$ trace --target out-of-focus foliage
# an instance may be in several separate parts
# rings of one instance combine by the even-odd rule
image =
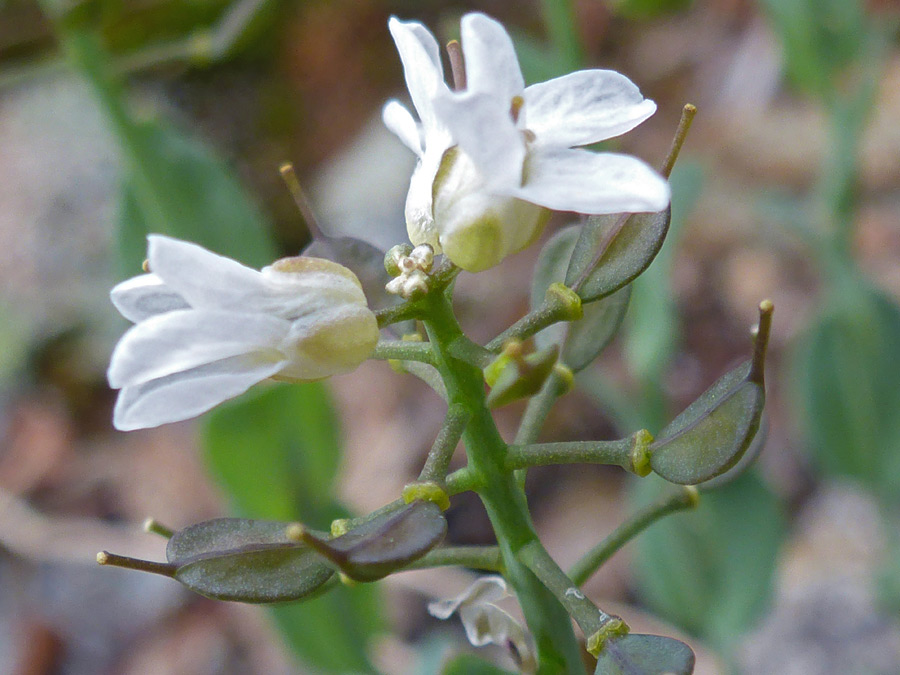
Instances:
[[[839,72],[857,59],[866,42],[867,22],[861,3],[856,0],[761,0],[766,9],[779,36],[786,70],[793,83],[810,93],[827,96],[835,86],[834,78]]]
[[[204,446],[213,473],[224,487],[241,515],[284,521],[299,521],[327,531],[333,519],[347,517],[349,513],[333,498],[333,487],[341,457],[337,420],[326,391],[320,383],[305,383],[258,389],[233,402],[225,404],[209,415],[204,432]],[[329,672],[371,672],[365,649],[368,639],[382,627],[378,595],[374,586],[362,585],[355,588],[338,588],[324,596],[301,603],[275,606],[271,610],[288,643],[310,665]]]
[[[139,268],[145,256],[147,233],[160,233],[197,243],[219,254],[234,258],[256,268],[269,264],[277,255],[269,237],[270,226],[232,174],[213,154],[210,149],[164,122],[155,121],[136,124],[124,119],[121,124],[129,126],[119,132],[120,143],[127,149],[127,168],[123,181],[119,225],[119,238],[123,274],[128,274]]]
[[[754,472],[747,472],[725,486],[710,492],[702,492],[698,508],[688,512],[673,515],[654,525],[637,540],[635,570],[639,593],[653,610],[724,651],[749,629],[765,607],[770,596],[777,555],[784,533],[784,519],[777,499]],[[649,504],[668,487],[654,476],[635,483],[634,502],[639,505]]]
[[[687,9],[693,4],[693,0],[605,0],[612,11],[624,17],[635,19],[649,19]]]
[[[900,346],[900,310],[895,303],[863,282],[847,285],[829,296],[830,301],[820,316],[809,328],[796,347],[798,351],[793,380],[804,415],[805,425],[817,465],[827,474],[855,478],[872,487],[882,498],[893,500],[900,490]]]

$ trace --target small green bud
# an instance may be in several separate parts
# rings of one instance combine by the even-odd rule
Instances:
[[[523,357],[519,351],[521,344],[510,354],[505,347],[504,351],[509,358],[495,379],[494,384],[487,398],[488,406],[492,408],[500,407],[516,400],[534,395],[540,390],[551,373],[557,361],[559,349],[557,344]]]

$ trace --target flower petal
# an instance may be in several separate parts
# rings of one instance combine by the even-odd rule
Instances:
[[[109,385],[115,388],[136,385],[239,355],[264,351],[275,352],[290,330],[290,325],[287,321],[267,315],[230,312],[218,310],[189,310],[175,311],[153,317],[134,326],[124,335],[114,349],[108,371]],[[274,360],[285,358],[279,354]]]
[[[471,13],[464,16],[461,21],[461,36],[465,62],[467,85],[468,91],[490,95],[496,99],[508,110],[514,96],[521,96],[524,90],[524,81],[511,39],[502,25],[498,22],[481,13]]]
[[[398,136],[401,141],[418,156],[422,155],[424,151],[422,135],[418,124],[407,109],[396,100],[391,100],[382,108],[382,118],[385,125],[391,132]]]
[[[420,22],[403,22],[391,16],[389,27],[399,53],[404,70],[405,79],[410,96],[423,124],[427,128],[434,125],[431,102],[438,92],[447,88],[444,80],[439,47],[434,37]]]
[[[612,153],[596,153],[579,149],[531,152],[526,170],[526,181],[522,187],[508,191],[510,195],[555,210],[591,214],[654,212],[661,211],[669,204],[670,192],[667,181],[649,166],[640,160],[630,156]]]
[[[240,355],[157,379],[123,388],[119,393],[114,412],[114,427],[123,431],[154,427],[167,423],[188,419],[204,413],[219,404],[242,393],[255,384],[275,374],[284,366],[284,362],[260,360],[256,355]]]
[[[495,602],[508,595],[507,586],[503,577],[498,575],[488,575],[480,577],[455,598],[436,601],[429,603],[427,609],[432,616],[442,620],[449,618],[460,606],[466,604]]]
[[[637,86],[625,76],[611,70],[582,70],[542,83],[529,86],[524,93],[528,129],[536,135],[535,146],[565,148],[589,144],[617,136],[630,130],[645,120],[656,111],[655,102],[643,98]]]
[[[178,293],[194,308],[253,308],[257,298],[265,293],[265,283],[260,273],[233,260],[213,253],[198,245],[161,235],[148,235],[148,253],[150,268],[165,284]]]
[[[142,321],[152,316],[172,311],[189,308],[189,306],[182,296],[170,288],[155,274],[145,274],[134,277],[115,286],[112,290],[110,296],[114,305],[124,317],[135,323]]]
[[[508,106],[492,95],[474,92],[449,93],[436,99],[434,103],[436,113],[460,148],[473,162],[483,176],[487,190],[516,187],[521,184],[526,148],[524,138],[512,119]]]

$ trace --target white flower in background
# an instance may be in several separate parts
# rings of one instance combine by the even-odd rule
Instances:
[[[384,123],[420,158],[411,180],[406,206],[407,231],[413,244],[427,243],[466,270],[479,271],[495,265],[506,256],[526,247],[540,234],[549,209],[590,214],[661,211],[669,204],[668,182],[642,161],[623,154],[591,152],[577,147],[622,135],[652,115],[656,108],[627,77],[609,70],[583,70],[526,88],[510,38],[501,24],[479,12],[462,17],[461,31],[467,82],[466,90],[453,92],[444,81],[438,43],[422,24],[391,19],[389,26],[402,60],[407,86],[420,123],[398,101],[390,101],[383,110]]]
[[[149,265],[152,272],[127,280],[112,289],[111,299],[122,315],[136,324],[121,338],[112,355],[107,377],[111,386],[120,390],[114,412],[114,425],[121,430],[145,428],[194,417],[270,377],[287,380],[314,380],[352,370],[371,355],[378,339],[377,320],[368,307],[358,279],[349,269],[325,259],[299,257],[283,259],[259,272],[191,243],[153,234],[149,238]]]
[[[477,647],[493,644],[509,649],[523,674],[536,672],[536,657],[530,636],[521,624],[494,603],[509,595],[505,580],[500,576],[485,576],[479,578],[456,598],[429,603],[428,610],[431,615],[444,621],[458,611],[468,639],[472,645]]]

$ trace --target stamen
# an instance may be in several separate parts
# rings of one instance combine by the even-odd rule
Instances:
[[[313,210],[310,202],[305,192],[302,188],[297,177],[293,164],[290,162],[285,162],[279,167],[279,171],[313,239],[321,239],[325,238],[324,233]]]
[[[456,40],[452,40],[446,46],[451,66],[452,77],[455,91],[461,91],[466,89],[467,83],[464,58],[460,43]]]
[[[150,273],[150,266],[149,259],[145,259],[142,263],[141,268],[142,266],[142,270],[146,273]]]
[[[513,96],[511,103],[510,114],[514,122],[518,123],[519,116],[525,102],[523,96]]]

